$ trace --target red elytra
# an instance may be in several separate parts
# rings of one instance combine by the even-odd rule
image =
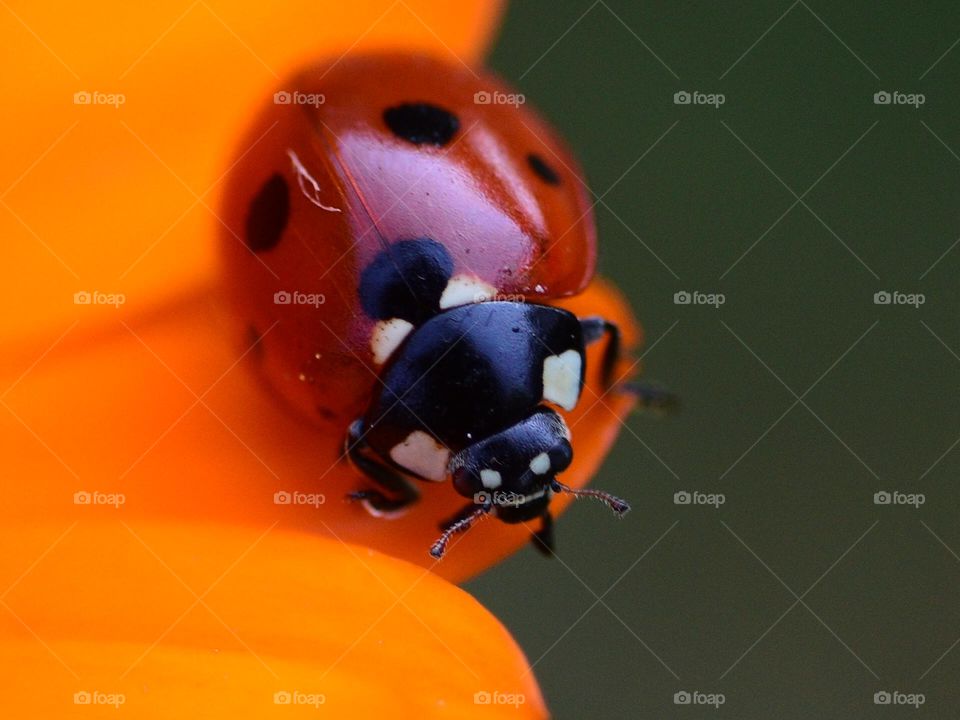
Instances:
[[[460,63],[404,54],[350,56],[306,69],[281,86],[245,136],[226,183],[221,246],[228,290],[249,330],[247,339],[265,335],[256,352],[268,383],[309,419],[340,428],[363,412],[377,383],[370,338],[375,322],[362,311],[357,291],[361,273],[386,245],[404,239],[429,238],[443,245],[453,259],[455,274],[473,278],[497,293],[543,303],[580,292],[593,276],[596,263],[595,222],[578,164],[555,133],[512,88],[487,73],[477,74]]]

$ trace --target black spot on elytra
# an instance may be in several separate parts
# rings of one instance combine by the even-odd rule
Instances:
[[[453,270],[453,262],[448,252],[440,243],[428,238],[397,241],[379,254],[363,271],[360,278],[359,295],[362,306],[367,314],[378,320],[400,318],[417,325],[439,312],[439,301]]]
[[[330,408],[326,406],[320,405],[316,407],[320,416],[327,420],[332,420],[336,419],[336,413]]]
[[[527,160],[529,165],[536,175],[549,184],[555,186],[560,184],[560,177],[555,170],[538,155],[534,153],[527,154]]]
[[[251,202],[246,221],[246,242],[248,247],[255,252],[261,252],[269,250],[276,246],[281,238],[288,222],[290,202],[287,181],[279,174],[274,174],[263,185]]]
[[[442,146],[448,143],[459,128],[460,124],[456,115],[442,108],[428,103],[419,102],[417,103],[406,103],[386,109],[383,114],[384,121],[395,135],[416,145],[427,144]]]

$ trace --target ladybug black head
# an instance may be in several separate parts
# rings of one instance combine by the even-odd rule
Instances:
[[[569,432],[562,418],[550,408],[541,407],[524,420],[503,431],[469,446],[455,456],[451,462],[453,484],[458,493],[474,501],[479,506],[487,506],[501,520],[512,523],[521,522],[542,515],[549,503],[552,483],[557,475],[569,466],[573,455],[569,439]]]
[[[513,524],[525,522],[547,515],[550,502],[555,493],[567,493],[577,497],[588,497],[600,500],[620,517],[630,510],[629,503],[604,491],[572,488],[557,480],[556,475],[569,467],[573,456],[569,431],[561,416],[551,409],[541,406],[526,419],[486,439],[467,447],[453,458],[450,465],[454,487],[460,494],[473,500],[477,508],[447,528],[430,550],[435,558],[441,557],[451,536],[467,529],[477,520],[490,513],[505,523]]]

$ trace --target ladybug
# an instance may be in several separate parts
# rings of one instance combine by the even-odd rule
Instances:
[[[349,497],[377,516],[397,516],[418,500],[422,483],[449,481],[469,503],[460,514],[441,524],[443,532],[429,553],[440,559],[451,537],[487,514],[509,524],[541,518],[538,547],[553,549],[550,499],[557,492],[600,499],[620,517],[630,509],[625,501],[601,491],[572,489],[558,480],[574,455],[564,413],[576,407],[585,381],[587,345],[604,341],[603,376],[608,386],[621,353],[619,328],[600,317],[580,317],[549,302],[582,291],[595,274],[596,250],[595,218],[576,163],[555,132],[499,80],[456,63],[408,54],[388,53],[349,56],[304,70],[279,89],[250,132],[226,183],[223,247],[229,291],[246,321],[265,379],[299,413],[344,438],[344,452],[364,480]]]

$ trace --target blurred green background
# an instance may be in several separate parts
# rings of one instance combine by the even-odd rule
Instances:
[[[528,549],[467,585],[519,638],[557,718],[682,717],[750,718],[957,717],[960,706],[960,492],[955,481],[960,467],[960,335],[957,272],[960,262],[960,103],[960,7],[956,3],[794,2],[701,3],[525,0],[511,3],[491,64],[559,127],[581,158],[598,203],[602,271],[625,289],[648,333],[646,373],[682,395],[683,411],[667,418],[632,417],[595,484],[632,499],[634,511],[621,523],[593,503],[579,503],[558,524],[559,559],[547,562]],[[677,291],[724,294],[723,306],[674,304]],[[705,704],[676,705],[675,692],[723,693],[720,709]],[[724,494],[721,507],[673,502],[679,491]],[[722,106],[674,103],[678,91],[724,94]],[[922,506],[874,503],[878,491],[924,494]],[[878,91],[923,94],[923,105],[874,103]],[[923,306],[874,303],[880,291],[923,295]],[[877,692],[890,692],[896,704],[922,692],[923,707],[875,705]]]

